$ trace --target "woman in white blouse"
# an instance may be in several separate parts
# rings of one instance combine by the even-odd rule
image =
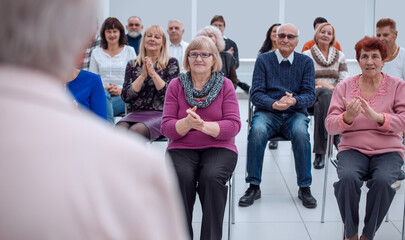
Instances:
[[[100,31],[101,43],[101,47],[97,47],[92,53],[91,57],[89,70],[94,73],[99,74],[102,80],[106,95],[107,109],[107,120],[112,123],[114,123],[114,117],[125,112],[125,104],[120,97],[124,80],[126,66],[129,60],[136,58],[136,54],[134,48],[127,45],[127,40],[125,35],[125,31],[123,26],[117,18],[110,17],[105,20]]]

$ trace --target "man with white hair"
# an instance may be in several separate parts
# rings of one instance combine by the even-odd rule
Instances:
[[[73,68],[94,32],[94,24],[97,0],[1,0],[0,5],[0,20],[2,24],[0,31],[0,110],[2,117],[0,127],[1,136],[0,141],[0,239],[182,239],[187,240],[184,221],[173,173],[165,168],[164,157],[152,151],[146,150],[142,140],[113,129],[93,114],[77,110],[72,98],[64,87],[64,79],[69,79]]]
[[[298,188],[299,186],[298,196],[302,201],[304,206],[308,208],[315,208],[317,204],[309,189],[312,182],[311,169],[311,148],[308,127],[309,120],[307,110],[315,102],[315,71],[312,59],[300,53],[294,51],[298,43],[298,30],[293,24],[283,24],[277,30],[277,50],[262,54],[257,58],[254,69],[250,97],[253,104],[256,108],[252,120],[252,124],[249,131],[248,138],[247,163],[247,173],[246,182],[251,185],[239,201],[239,206],[251,206],[253,202],[261,197],[260,187],[264,153],[268,139],[277,134],[281,134],[291,140],[294,156]]]
[[[141,33],[143,29],[142,21],[140,17],[136,16],[132,16],[128,18],[128,24],[126,25],[128,45],[133,47],[134,48],[137,55],[139,55],[139,49],[140,41],[142,37],[142,35]]]
[[[181,72],[182,72],[186,71],[184,69],[183,62],[185,51],[189,44],[181,39],[184,33],[184,29],[181,21],[180,21],[176,19],[173,19],[168,22],[168,27],[167,31],[169,36],[170,41],[169,46],[169,55],[176,58],[178,60]]]

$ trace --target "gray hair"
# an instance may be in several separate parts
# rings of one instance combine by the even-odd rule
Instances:
[[[128,22],[133,18],[137,18],[141,23],[142,25],[142,19],[140,17],[136,16],[132,16],[128,18],[127,22]]]
[[[2,25],[0,29],[0,64],[12,65],[40,70],[61,78],[67,78],[73,69],[80,54],[89,43],[92,34],[95,34],[96,28],[95,22],[97,10],[97,0],[0,0],[0,21]]]
[[[294,25],[290,23],[286,23],[281,25],[277,28],[276,33],[278,36],[279,31],[282,27],[287,26],[287,25],[292,26],[297,29],[297,38],[299,38],[300,34],[298,28]]]
[[[217,27],[213,26],[206,26],[197,32],[196,37],[199,36],[206,36],[210,34],[214,34],[216,37],[216,46],[219,52],[222,52],[225,48],[225,42],[223,38],[223,36],[221,32]]]
[[[172,19],[168,21],[168,25],[173,22],[175,22],[180,23],[181,27],[182,30],[183,26],[183,25],[181,21],[177,19]]]

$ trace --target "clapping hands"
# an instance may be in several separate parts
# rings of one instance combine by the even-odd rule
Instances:
[[[196,112],[195,112],[197,108],[195,105],[193,108],[190,108],[186,110],[187,115],[188,114],[186,118],[186,122],[190,128],[192,128],[197,130],[202,131],[203,125],[204,127],[204,122]]]
[[[155,70],[153,66],[152,58],[147,56],[144,59],[143,65],[142,68],[142,72],[141,74],[146,78],[148,76],[153,77],[154,74],[156,74]]]
[[[344,120],[347,124],[351,124],[354,120],[356,118],[361,114],[363,114],[367,119],[378,122],[378,123],[383,124],[384,122],[384,118],[383,114],[375,112],[364,98],[358,96],[349,102],[348,103],[347,99],[343,97],[342,99],[344,103],[346,108],[346,112],[344,114]]]
[[[295,105],[296,103],[296,99],[294,98],[292,93],[286,92],[285,91],[286,95],[282,97],[279,101],[274,102],[272,106],[273,109],[282,111],[287,109],[291,106]]]

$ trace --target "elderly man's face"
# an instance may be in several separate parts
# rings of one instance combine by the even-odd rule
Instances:
[[[173,43],[177,43],[181,41],[182,40],[182,36],[184,32],[184,30],[181,23],[180,23],[176,21],[169,22],[167,31],[168,32],[170,40]]]
[[[390,26],[384,26],[386,27],[377,28],[376,31],[376,36],[381,40],[386,43],[388,47],[394,46],[397,36],[397,31],[393,30]]]
[[[134,35],[139,35],[141,32],[143,28],[143,26],[141,22],[138,18],[132,18],[128,21],[128,25],[126,26],[126,30],[130,33]]]
[[[280,27],[278,33],[276,42],[280,52],[281,53],[283,57],[287,57],[293,52],[296,47],[298,43],[298,32],[297,28],[292,25],[287,25]]]

